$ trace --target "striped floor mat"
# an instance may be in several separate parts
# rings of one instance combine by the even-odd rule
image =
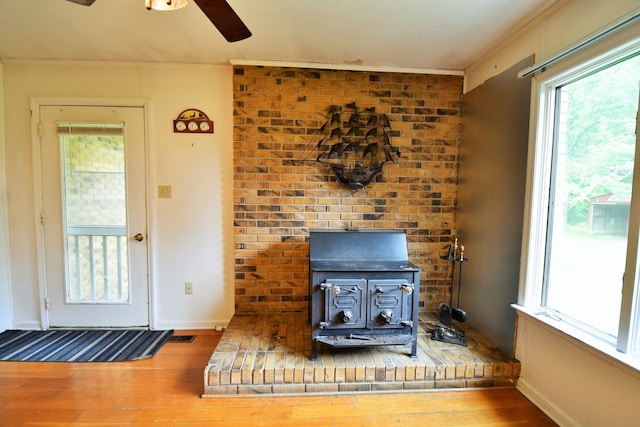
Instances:
[[[135,360],[152,357],[162,346],[172,334],[173,330],[165,331],[131,330],[95,330],[66,330],[32,331],[8,330],[0,334],[0,361],[44,361],[67,362],[101,362]]]

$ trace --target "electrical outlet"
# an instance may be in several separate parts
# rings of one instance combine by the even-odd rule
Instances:
[[[193,283],[191,282],[185,282],[185,294],[190,295],[194,294],[193,293]]]

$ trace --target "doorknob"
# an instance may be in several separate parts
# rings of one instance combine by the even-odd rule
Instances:
[[[134,240],[139,241],[143,241],[144,237],[141,233],[137,233],[133,238]]]

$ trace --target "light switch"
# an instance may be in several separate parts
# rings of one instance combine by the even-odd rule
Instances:
[[[172,196],[172,189],[171,185],[158,185],[158,198],[171,198]]]

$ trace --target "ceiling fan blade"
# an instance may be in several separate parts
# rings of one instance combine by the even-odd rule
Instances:
[[[69,1],[73,3],[74,3],[85,6],[90,6],[96,1],[94,0],[67,0]]]
[[[225,38],[228,42],[233,42],[245,39],[253,35],[231,7],[225,0],[193,0]]]

